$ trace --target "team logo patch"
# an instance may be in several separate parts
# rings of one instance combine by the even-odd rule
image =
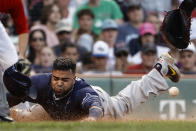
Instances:
[[[89,93],[86,93],[86,95],[82,102],[82,106],[83,105],[86,103],[88,103],[95,99],[99,99],[100,98],[96,95],[93,95]]]

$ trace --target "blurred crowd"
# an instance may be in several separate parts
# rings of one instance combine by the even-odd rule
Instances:
[[[26,15],[28,19],[30,32],[29,33],[29,47],[26,56],[32,64],[32,70],[31,75],[39,73],[44,73],[51,72],[52,68],[52,64],[57,56],[68,57],[77,63],[77,72],[81,74],[115,74],[119,75],[124,74],[143,74],[147,73],[152,69],[155,62],[162,53],[169,51],[169,49],[163,40],[160,30],[163,19],[167,11],[178,8],[179,5],[182,0],[23,0]],[[196,16],[195,10],[192,15],[191,36],[191,43],[188,48],[180,51],[178,60],[176,63],[183,74],[196,74],[196,59],[195,55],[196,49],[196,19],[193,18]],[[10,37],[18,51],[18,40],[17,35],[14,29],[12,20],[10,16],[5,15],[2,21],[5,26]]]

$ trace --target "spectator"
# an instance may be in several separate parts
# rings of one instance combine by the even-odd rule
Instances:
[[[74,8],[78,8],[82,5],[89,1],[90,0],[71,0],[69,6]]]
[[[55,33],[55,27],[56,25],[59,21],[61,17],[59,7],[55,4],[51,4],[53,5],[48,5],[43,8],[42,13],[41,21],[43,25],[36,25],[31,28],[31,30],[38,29],[43,29],[46,33],[47,39],[47,43],[49,47],[52,47],[58,45],[59,43],[58,39]]]
[[[106,72],[107,60],[108,60],[109,52],[109,46],[107,45],[108,44],[102,41],[98,41],[94,44],[92,54],[92,60],[93,66],[94,66],[92,70],[90,71],[85,72],[84,74],[102,74]]]
[[[139,37],[132,40],[128,43],[129,49],[130,49],[130,53],[132,56],[136,54],[139,50],[141,50],[142,45],[143,45],[147,43],[154,43],[155,41],[155,36],[154,36],[156,32],[155,33],[155,29],[153,25],[147,22],[143,24],[142,24],[139,29]]]
[[[115,1],[103,0],[88,0],[90,1],[80,7],[76,12],[74,16],[74,29],[78,29],[79,28],[77,14],[80,10],[85,9],[90,9],[93,13],[95,16],[93,28],[93,32],[96,32],[94,33],[99,34],[101,30],[102,24],[104,20],[109,18],[113,19],[119,24],[123,23],[122,22],[122,18],[123,16],[120,9],[118,5]]]
[[[180,55],[179,62],[181,66],[181,72],[184,74],[196,74],[196,67],[195,65],[196,61],[196,57],[195,55],[196,49],[193,43],[191,43],[187,48],[180,51]]]
[[[41,53],[42,48],[47,45],[46,39],[46,35],[44,31],[40,29],[36,29],[36,30],[31,31],[29,37],[29,50],[28,55],[27,57],[29,61],[33,64],[40,64],[40,60],[39,57]]]
[[[117,42],[125,42],[126,44],[133,39],[138,37],[138,29],[141,25],[143,21],[143,17],[144,17],[143,11],[140,3],[136,2],[131,2],[126,6],[128,6],[127,8],[127,12],[126,12],[129,19],[129,21],[119,26],[119,33],[117,37]]]
[[[124,18],[123,19],[125,22],[128,21],[127,14],[126,15],[127,6],[127,2],[130,0],[115,0],[118,4],[123,14]]]
[[[148,12],[162,12],[171,10],[172,6],[172,1],[174,0],[142,0],[142,2],[141,2],[144,9]]]
[[[59,44],[53,47],[53,51],[54,50],[57,57],[60,56],[61,52],[61,48],[65,45],[66,42],[71,41],[72,41],[72,34],[71,36],[72,32],[72,25],[70,21],[68,20],[63,19],[61,20],[56,24],[55,31],[59,41]]]
[[[53,62],[56,58],[56,57],[52,49],[53,48],[47,47],[43,47],[45,48],[42,48],[40,56],[40,64],[36,64],[32,65],[32,70],[36,72],[34,73],[50,73],[52,70],[52,66]]]
[[[73,62],[76,63],[76,72],[81,72],[81,70],[82,66],[80,61],[79,63],[79,58],[80,56],[78,51],[78,47],[74,44],[70,42],[68,43],[66,43],[62,49],[62,53],[61,54],[62,57],[66,57],[72,59]],[[84,53],[83,55],[85,55]]]
[[[128,55],[129,51],[126,45],[124,44],[126,43],[121,42],[123,43],[120,43],[116,44],[114,50],[115,48],[114,52],[115,56],[115,69],[116,71],[125,72],[129,65],[132,65],[128,62],[127,58],[128,60]]]
[[[114,50],[114,46],[116,39],[116,38],[118,34],[118,26],[115,22],[114,20],[110,19],[106,19],[103,23],[101,34],[101,36],[102,40],[108,44],[109,48],[109,55],[107,65],[107,69],[111,71],[112,70],[114,70],[115,61]]]
[[[160,27],[161,21],[159,19],[158,13],[148,13],[147,15],[146,22],[148,22],[152,24],[153,24],[153,25],[155,28],[155,33],[156,31],[155,38],[155,43],[158,45],[163,46],[167,46],[167,44],[165,44],[164,39],[163,41],[162,35],[160,31]]]
[[[72,59],[73,62],[76,63],[77,63],[79,56],[77,46],[72,43],[67,43],[62,49],[61,57],[62,55],[62,57],[66,57]]]
[[[141,50],[141,55],[142,61],[141,63],[136,65],[132,65],[128,67],[126,73],[129,74],[145,74],[149,72],[153,67],[153,66],[157,59],[157,50],[156,45],[152,44],[146,44],[145,46],[144,44]]]
[[[77,69],[78,73],[88,72],[86,71],[91,70],[93,69],[92,59],[91,61],[91,55],[94,42],[94,41],[91,35],[87,34],[82,34],[79,39],[77,43],[78,50],[79,54],[79,66],[77,66]]]
[[[166,47],[160,46],[155,43],[155,32],[156,34],[154,26],[150,23],[146,22],[147,23],[143,23],[139,29],[139,37],[130,41],[128,45],[129,47],[130,55],[128,59],[128,61],[134,64],[138,64],[141,63],[142,60],[141,59],[140,51],[143,45],[147,44],[151,44],[152,43],[156,45],[157,49],[158,58],[161,54],[162,54],[169,51],[170,50]]]
[[[81,68],[78,69],[78,73],[82,74],[89,71],[93,70],[93,63],[91,57],[92,53],[91,55],[91,52],[88,52],[84,54],[83,55],[81,58]]]
[[[86,54],[88,54],[92,52],[92,48],[94,43],[94,41],[91,35],[87,34],[82,34],[77,42],[77,45],[80,56],[79,54],[80,57],[79,60],[84,59],[85,59]],[[82,58],[83,57],[85,58]]]
[[[35,0],[31,1],[33,0],[28,0],[28,4],[29,4],[28,8],[29,12],[30,25],[34,25],[40,23],[41,16],[43,7],[54,3],[54,0]]]
[[[97,40],[98,36],[94,33],[92,29],[93,25],[94,17],[95,17],[93,13],[90,9],[83,9],[81,10],[77,13],[77,15],[79,27],[75,34],[75,41],[77,42],[81,35],[84,34],[88,34],[92,36],[95,42]]]
[[[69,6],[71,0],[56,0],[58,6],[59,6],[62,19],[64,19],[69,20],[72,24],[73,20],[73,17],[76,9],[73,7]]]
[[[106,71],[106,67],[109,54],[109,46],[107,45],[108,44],[102,41],[98,41],[94,44],[93,48],[92,57],[93,55],[92,60],[95,65],[95,70],[100,71]]]

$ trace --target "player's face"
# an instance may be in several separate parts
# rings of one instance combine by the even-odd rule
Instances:
[[[55,94],[60,95],[65,93],[69,91],[73,88],[75,81],[76,77],[74,73],[70,70],[65,71],[59,70],[53,70],[52,73],[51,85],[55,93]]]

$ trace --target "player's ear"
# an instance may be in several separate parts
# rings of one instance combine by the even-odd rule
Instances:
[[[76,80],[76,76],[75,75],[73,79]]]

